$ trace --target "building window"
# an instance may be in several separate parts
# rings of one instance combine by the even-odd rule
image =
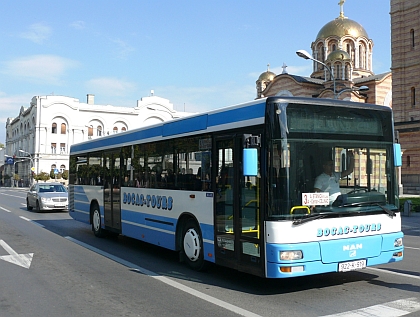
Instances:
[[[56,143],[51,143],[51,152],[52,154],[56,154]]]
[[[122,132],[125,132],[126,130],[125,126],[124,128],[123,126],[121,129]]]
[[[67,124],[63,123],[61,125],[61,134],[66,134],[66,125]]]
[[[103,127],[99,126],[97,128],[97,136],[102,136],[102,128]]]
[[[416,104],[416,94],[415,87],[412,87],[411,90],[411,105],[414,107]]]
[[[410,167],[411,165],[411,157],[409,156],[407,156],[407,167]]]
[[[415,46],[415,42],[414,29],[411,29],[410,31],[411,45],[413,49]]]
[[[60,167],[60,171],[62,174],[65,170],[65,165],[62,164]]]
[[[118,129],[119,128],[115,127],[113,129],[113,134],[117,134],[118,133]]]
[[[57,124],[56,123],[52,123],[52,134],[57,134]]]
[[[60,154],[65,154],[66,152],[66,144],[64,143],[60,143]]]

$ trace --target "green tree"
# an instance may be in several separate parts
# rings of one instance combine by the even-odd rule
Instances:
[[[38,174],[34,174],[33,178],[37,181],[46,181],[50,179],[50,174],[46,172],[42,172]]]

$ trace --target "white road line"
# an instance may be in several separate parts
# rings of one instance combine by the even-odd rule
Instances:
[[[371,306],[366,308],[336,314],[321,316],[324,317],[394,317],[403,316],[420,310],[420,303],[419,299],[415,298],[409,298],[407,299],[403,299],[390,302],[384,304]]]
[[[106,252],[84,243],[69,236],[66,236],[65,238],[83,247],[110,259],[134,270],[149,276],[164,283],[180,290],[189,294],[226,309],[231,311],[239,315],[249,317],[261,317],[261,316],[226,302],[193,289],[159,274],[136,265],[132,263],[112,255]]]
[[[18,217],[24,220],[29,221],[29,222],[32,221],[32,220],[22,216],[20,216]]]
[[[420,248],[411,247],[405,246],[404,247],[405,249],[409,249],[420,250]]]
[[[408,274],[396,272],[384,269],[374,268],[370,267],[365,269],[368,270],[376,271],[378,272],[391,274],[403,277],[406,277],[412,279],[419,279],[420,281],[420,276],[419,276]]]
[[[0,209],[10,213],[11,211],[2,207],[0,207]]]

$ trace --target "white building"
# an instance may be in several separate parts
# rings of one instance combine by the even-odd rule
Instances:
[[[21,107],[19,114],[16,118],[9,118],[6,123],[6,142],[4,155],[15,157],[14,164],[6,164],[4,174],[13,177],[13,167],[17,171],[21,185],[28,186],[31,181],[31,166],[34,173],[38,174],[42,172],[50,173],[52,169],[61,172],[68,170],[70,145],[114,133],[120,133],[132,129],[169,120],[186,116],[191,113],[175,111],[173,105],[166,99],[152,95],[137,101],[137,106],[133,108],[94,104],[94,95],[88,94],[86,103],[82,103],[77,99],[64,96],[37,96],[33,97],[28,108]]]

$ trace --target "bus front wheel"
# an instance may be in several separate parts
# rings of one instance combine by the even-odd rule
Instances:
[[[206,267],[206,262],[204,259],[204,253],[202,241],[201,232],[197,223],[193,220],[189,219],[184,226],[183,231],[182,250],[184,258],[187,263],[189,267],[197,271],[203,271]]]
[[[94,206],[92,212],[92,231],[93,231],[95,236],[98,237],[103,237],[105,232],[104,233],[104,229],[101,226],[101,217],[100,212],[98,206]]]

